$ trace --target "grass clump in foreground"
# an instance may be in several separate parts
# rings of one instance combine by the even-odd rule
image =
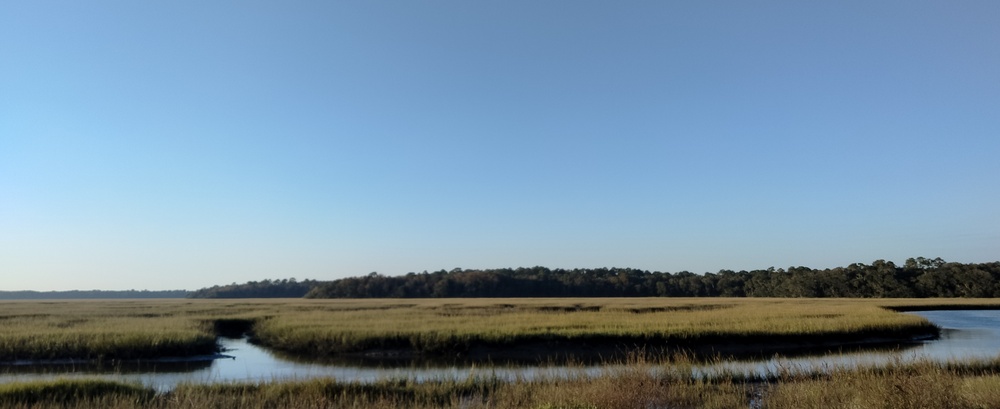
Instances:
[[[468,409],[509,408],[547,409],[552,408],[753,408],[770,409],[833,408],[876,409],[945,408],[963,409],[1000,407],[1000,361],[967,364],[895,363],[887,367],[773,374],[763,379],[748,380],[726,375],[710,378],[691,378],[689,363],[653,363],[645,361],[633,361],[600,374],[542,378],[504,381],[488,376],[475,376],[465,380],[420,382],[410,379],[387,379],[371,384],[321,379],[307,381],[206,385],[183,385],[170,392],[158,394],[142,387],[98,381],[62,381],[0,386],[0,406],[14,408],[200,408],[413,408],[464,408]]]
[[[81,380],[63,380],[8,384],[0,385],[0,406],[7,408],[17,407],[55,406],[64,404],[76,406],[83,405],[91,407],[101,407],[105,404],[122,405],[134,405],[138,408],[151,401],[155,395],[154,391],[141,385],[94,379],[85,379]]]

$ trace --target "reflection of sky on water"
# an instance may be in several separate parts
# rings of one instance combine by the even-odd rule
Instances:
[[[975,310],[964,311],[918,311],[909,313],[924,317],[942,329],[940,339],[925,341],[898,351],[860,352],[829,354],[821,356],[797,358],[781,358],[748,362],[729,362],[713,368],[706,368],[705,372],[714,372],[722,368],[741,373],[779,373],[784,370],[820,370],[838,367],[849,367],[881,364],[889,362],[906,362],[925,359],[939,362],[971,359],[994,358],[1000,354],[1000,310],[981,311]]]
[[[940,340],[923,343],[921,347],[922,353],[935,359],[941,360],[971,358],[990,358],[997,357],[1000,352],[1000,311],[996,310],[984,311],[925,311],[912,313],[924,317],[944,329]]]
[[[99,370],[86,367],[61,367],[55,372],[42,368],[32,373],[24,373],[24,369],[8,368],[0,371],[0,383],[41,379],[95,377],[138,382],[167,390],[181,383],[249,382],[277,380],[300,380],[316,378],[334,378],[338,380],[368,382],[386,378],[401,377],[420,379],[465,379],[471,376],[497,377],[507,379],[530,379],[542,376],[588,376],[620,370],[622,366],[546,366],[515,366],[489,367],[472,365],[443,367],[418,366],[385,368],[305,363],[279,358],[267,351],[239,339],[221,339],[226,354],[235,357],[213,360],[210,364],[164,365],[145,373],[137,373],[123,369],[109,374],[107,369]],[[785,358],[740,362],[730,362],[693,369],[697,373],[710,373],[724,370],[740,373],[775,373],[785,370],[803,369],[808,370],[912,360],[925,358],[940,361],[974,358],[994,358],[1000,353],[1000,311],[926,311],[913,313],[924,317],[944,329],[939,340],[927,341],[902,351],[859,352],[832,354],[817,357]]]

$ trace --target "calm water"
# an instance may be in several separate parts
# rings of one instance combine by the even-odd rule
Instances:
[[[993,358],[1000,355],[1000,310],[970,310],[966,311],[924,311],[908,312],[925,318],[942,329],[940,339],[920,342],[898,350],[843,353],[788,359],[773,359],[750,362],[729,362],[720,367],[751,373],[762,373],[773,372],[786,368],[805,368],[846,367],[899,361],[903,362],[927,359],[941,362],[972,359]],[[708,373],[719,368],[707,368]]]
[[[529,379],[541,376],[583,376],[616,370],[615,366],[562,367],[558,366],[520,366],[486,367],[470,365],[457,365],[445,367],[418,365],[407,367],[375,367],[306,363],[281,358],[242,339],[220,339],[228,357],[198,362],[155,363],[105,368],[98,368],[84,365],[8,366],[0,368],[0,383],[54,378],[93,377],[139,382],[165,391],[183,383],[206,383],[328,378],[367,382],[390,377],[407,377],[419,379],[465,379],[471,376],[496,376],[509,379]],[[941,338],[896,351],[842,353],[803,358],[729,362],[719,365],[696,368],[695,372],[711,372],[723,369],[751,373],[762,373],[788,368],[810,368],[854,365],[902,360],[929,359],[941,361],[974,358],[992,358],[1000,354],[1000,311],[925,311],[913,313],[924,317],[943,329]]]

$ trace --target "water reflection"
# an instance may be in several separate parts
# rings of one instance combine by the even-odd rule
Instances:
[[[370,382],[385,378],[404,377],[420,380],[439,379],[465,379],[471,376],[490,376],[506,379],[532,379],[541,376],[588,376],[618,370],[621,366],[605,365],[479,365],[457,362],[448,364],[417,362],[370,365],[318,363],[305,362],[284,358],[241,339],[220,339],[226,355],[233,356],[206,362],[149,363],[144,366],[93,367],[86,365],[54,366],[8,366],[0,369],[0,383],[41,379],[84,377],[98,377],[143,383],[161,390],[168,390],[181,383],[249,382],[278,380],[300,380],[316,378],[332,378],[351,381]],[[752,374],[774,373],[791,368],[829,368],[921,359],[942,361],[971,358],[994,358],[1000,351],[1000,311],[925,311],[913,313],[924,317],[943,329],[940,339],[907,345],[906,349],[845,351],[817,356],[775,358],[735,361],[693,368],[695,373],[710,373],[724,371]]]
[[[997,357],[1000,352],[1000,310],[967,310],[965,311],[925,311],[911,312],[925,318],[943,329],[940,340],[935,341],[923,342],[916,352],[935,360],[964,359],[974,358],[979,359]]]
[[[699,372],[711,373],[726,370],[733,372],[753,374],[777,373],[790,369],[820,370],[834,368],[847,368],[896,362],[904,363],[920,360],[929,360],[939,362],[997,358],[1000,353],[1000,310],[966,310],[964,311],[916,311],[907,313],[922,316],[942,329],[940,337],[934,340],[918,341],[896,350],[840,352],[810,357],[777,357],[764,360],[742,361],[732,361],[710,367],[700,368]]]

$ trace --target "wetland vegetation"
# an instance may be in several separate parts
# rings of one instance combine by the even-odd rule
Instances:
[[[254,341],[269,348],[315,359],[344,354],[480,355],[486,359],[502,356],[507,350],[536,355],[531,358],[545,359],[537,348],[548,350],[625,349],[636,347],[684,349],[740,345],[793,347],[797,344],[859,342],[875,338],[895,340],[934,334],[937,329],[920,317],[896,313],[885,308],[933,304],[933,300],[747,299],[743,298],[663,298],[581,299],[553,299],[290,300],[189,300],[2,302],[0,308],[0,361],[67,359],[145,359],[214,353],[216,334],[250,332]]]
[[[609,366],[598,374],[581,370],[578,376],[503,379],[492,376],[485,360],[481,372],[463,380],[392,378],[366,384],[346,379],[328,379],[181,385],[168,392],[158,392],[146,385],[85,379],[27,382],[0,385],[0,407],[41,407],[180,408],[197,407],[424,407],[509,408],[747,407],[774,408],[803,407],[995,407],[1000,404],[1000,362],[991,360],[959,363],[901,362],[882,367],[805,371],[781,371],[754,378],[732,372],[692,377],[691,368],[701,358],[684,352],[698,345],[712,345],[717,353],[726,353],[729,345],[788,347],[833,339],[829,346],[875,336],[903,339],[937,330],[922,318],[895,310],[929,309],[1000,308],[1000,299],[767,299],[745,298],[608,298],[490,299],[242,300],[18,301],[0,302],[0,362],[65,358],[119,360],[214,353],[216,335],[250,332],[259,345],[314,360],[343,354],[402,353],[418,355],[490,354],[506,350],[522,350],[541,362],[551,357],[542,350],[580,351],[606,341],[630,353],[608,358]]]
[[[1000,361],[940,364],[931,362],[899,363],[879,367],[792,372],[780,370],[755,380],[721,373],[712,377],[691,377],[690,363],[682,358],[659,361],[635,359],[597,374],[581,373],[571,377],[501,380],[484,373],[459,380],[384,379],[373,384],[326,378],[303,381],[273,381],[180,386],[169,392],[157,392],[142,385],[100,380],[62,380],[0,385],[0,406],[8,408],[232,408],[468,408],[526,408],[537,409],[568,408],[758,408],[762,409],[809,408],[897,409],[926,408],[987,408],[1000,406]]]

